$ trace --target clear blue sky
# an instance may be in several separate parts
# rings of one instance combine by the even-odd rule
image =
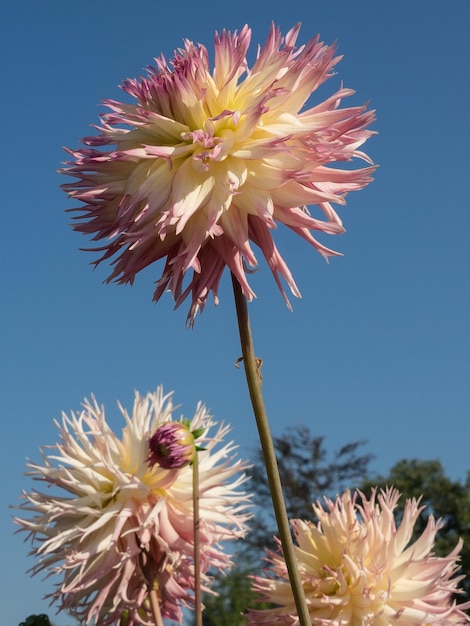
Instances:
[[[64,410],[78,409],[83,398],[93,392],[121,426],[115,407],[116,398],[130,406],[135,388],[145,392],[162,383],[189,414],[202,399],[220,420],[229,421],[245,456],[257,440],[242,372],[233,366],[240,353],[228,273],[223,280],[218,309],[209,304],[192,332],[184,329],[185,307],[175,313],[169,294],[157,306],[151,303],[152,285],[159,271],[147,270],[132,287],[102,286],[108,268],[91,271],[92,255],[78,251],[87,239],[71,230],[64,209],[72,206],[58,186],[65,181],[55,172],[64,158],[62,146],[75,147],[97,119],[100,99],[121,97],[117,84],[140,73],[162,51],[168,58],[185,37],[211,46],[215,29],[237,29],[247,23],[254,29],[253,42],[264,41],[272,19],[285,31],[300,20],[302,43],[319,32],[327,44],[337,40],[344,58],[325,88],[329,94],[343,82],[357,91],[353,103],[368,101],[377,109],[376,136],[367,145],[367,151],[380,166],[374,183],[362,192],[349,195],[347,207],[339,209],[348,233],[340,237],[322,239],[345,254],[327,264],[308,246],[280,228],[275,236],[304,296],[288,312],[265,265],[252,279],[258,299],[250,305],[256,348],[264,363],[264,390],[275,433],[307,423],[332,451],[353,440],[366,439],[366,450],[377,455],[371,469],[384,473],[400,458],[441,459],[450,477],[463,479],[470,466],[468,451],[469,429],[469,183],[470,5],[469,0],[394,2],[314,2],[306,0],[273,4],[271,0],[177,2],[104,0],[75,2],[3,0],[1,7],[2,143],[1,362],[3,438],[0,456],[4,481],[0,522],[1,549],[4,572],[1,588],[2,624],[15,626],[30,613],[50,612],[42,598],[51,585],[24,575],[31,563],[21,537],[14,536],[8,506],[17,502],[21,488],[29,485],[22,475],[25,457],[38,458],[38,446],[57,441],[52,421]],[[73,621],[63,614],[55,619],[58,626],[69,626]]]

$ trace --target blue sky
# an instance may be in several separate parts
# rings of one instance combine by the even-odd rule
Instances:
[[[325,241],[345,254],[327,264],[313,250],[279,227],[275,238],[303,294],[291,313],[286,308],[265,265],[251,278],[258,297],[250,306],[256,349],[263,361],[265,399],[275,434],[304,423],[325,439],[329,451],[356,440],[368,440],[364,450],[377,455],[371,470],[384,473],[400,458],[440,459],[449,475],[463,480],[469,467],[469,277],[468,238],[470,219],[468,196],[470,127],[468,119],[470,50],[468,35],[470,4],[467,0],[395,2],[313,2],[277,3],[261,0],[162,3],[155,0],[83,2],[4,0],[0,9],[2,81],[2,207],[1,320],[2,440],[1,459],[4,484],[0,522],[1,552],[8,571],[0,590],[3,623],[15,626],[30,613],[50,612],[41,597],[50,591],[49,583],[29,579],[24,570],[32,565],[21,537],[14,536],[9,504],[17,504],[21,488],[29,486],[22,474],[26,457],[38,458],[38,446],[56,442],[53,419],[79,406],[93,392],[121,428],[115,400],[130,406],[135,388],[144,393],[162,383],[190,415],[199,399],[206,403],[218,419],[228,421],[245,457],[257,439],[242,372],[233,366],[240,353],[229,275],[223,277],[219,308],[209,304],[193,330],[185,330],[185,307],[175,312],[169,294],[157,306],[151,303],[152,287],[160,268],[146,270],[133,287],[102,286],[108,268],[90,269],[91,255],[79,251],[88,241],[71,230],[65,208],[72,206],[58,186],[65,181],[56,172],[65,156],[61,146],[76,147],[97,120],[101,98],[120,98],[119,83],[137,75],[162,51],[168,58],[184,37],[212,46],[214,30],[253,27],[253,42],[264,41],[272,19],[285,30],[301,20],[301,43],[319,32],[326,43],[337,41],[344,58],[323,91],[331,94],[340,84],[357,89],[352,104],[369,101],[377,111],[376,136],[367,143],[367,151],[380,166],[374,183],[362,192],[348,195],[348,205],[339,209],[348,233]],[[54,619],[58,626],[69,626],[73,621],[63,614]]]

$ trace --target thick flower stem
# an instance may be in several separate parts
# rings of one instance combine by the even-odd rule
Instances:
[[[163,626],[163,622],[161,614],[157,591],[154,587],[149,590],[149,597],[151,605],[153,615],[155,623],[155,626]]]
[[[192,463],[193,475],[193,519],[194,541],[194,568],[195,602],[195,610],[196,626],[202,626],[202,604],[201,581],[200,525],[199,508],[199,476],[198,453],[196,452],[195,457]]]
[[[259,369],[259,361],[255,356],[249,320],[247,303],[238,281],[232,274],[232,279],[237,315],[244,366],[250,396],[259,434],[273,505],[281,542],[298,615],[301,626],[311,626],[311,621],[296,559],[283,494],[275,452],[261,389],[261,377]]]

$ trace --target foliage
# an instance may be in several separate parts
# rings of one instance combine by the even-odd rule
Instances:
[[[215,582],[212,589],[217,595],[206,593],[204,599],[203,626],[237,626],[246,623],[242,615],[248,608],[266,608],[268,604],[259,602],[257,594],[251,590],[251,575],[259,569],[260,563],[251,560],[245,555],[238,555],[233,569],[226,575],[217,572],[215,576]]]
[[[438,518],[442,518],[445,522],[444,528],[439,531],[435,546],[435,551],[438,556],[445,556],[453,549],[461,536],[464,542],[461,554],[461,569],[466,578],[461,585],[470,599],[470,471],[467,475],[465,483],[454,481],[445,475],[443,465],[437,460],[426,461],[415,459],[410,460],[404,459],[394,465],[387,476],[379,476],[373,479],[369,479],[363,483],[362,490],[369,494],[373,486],[384,487],[388,485],[394,485],[402,494],[401,506],[408,497],[421,498],[422,505],[426,507],[416,525],[413,538],[422,533],[426,525],[427,519],[431,514]]]
[[[19,624],[19,626],[52,626],[51,622],[46,614],[41,614],[37,615],[31,615],[24,621]]]

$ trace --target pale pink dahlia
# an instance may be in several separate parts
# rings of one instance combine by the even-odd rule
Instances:
[[[64,171],[78,180],[64,186],[71,197],[85,204],[72,210],[80,212],[75,229],[104,242],[97,250],[104,252],[96,264],[113,257],[114,269],[107,282],[132,283],[139,271],[161,258],[167,260],[153,297],[157,301],[165,290],[171,290],[177,306],[191,294],[190,323],[205,304],[211,290],[216,304],[218,287],[225,265],[234,273],[247,299],[255,297],[246,277],[246,266],[256,267],[258,263],[251,242],[261,250],[287,303],[281,275],[294,295],[300,295],[289,269],[273,242],[272,231],[279,221],[312,244],[325,258],[337,254],[317,241],[311,232],[343,233],[343,226],[331,203],[344,204],[347,192],[360,189],[370,182],[373,165],[360,169],[340,169],[336,164],[357,158],[372,162],[359,148],[372,134],[368,127],[375,117],[365,106],[340,108],[341,100],[355,92],[342,87],[327,99],[301,111],[313,92],[329,77],[340,57],[335,56],[335,47],[324,45],[317,37],[296,49],[299,24],[282,37],[279,29],[272,26],[267,40],[250,70],[246,58],[252,31],[246,26],[238,33],[223,32],[215,36],[214,66],[211,71],[207,49],[186,40],[169,65],[163,56],[156,60],[156,67],[148,67],[148,76],[124,81],[123,90],[137,101],[133,104],[104,100],[111,112],[103,115],[99,135],[82,139],[87,148],[69,151],[74,159]],[[317,205],[324,221],[311,215],[305,205]],[[183,285],[185,274],[190,273],[188,283]]]
[[[333,626],[374,626],[438,624],[444,626],[468,623],[468,617],[462,612],[470,607],[470,603],[457,605],[451,596],[458,592],[458,583],[462,577],[456,576],[461,541],[446,558],[437,557],[432,553],[435,536],[444,523],[430,516],[426,529],[416,541],[410,543],[414,525],[423,508],[415,499],[407,500],[401,522],[397,528],[394,513],[400,494],[395,488],[378,493],[374,492],[369,500],[357,493],[351,498],[349,491],[334,501],[326,500],[326,511],[318,502],[313,508],[319,524],[294,519],[292,526],[298,545],[295,549],[311,618],[312,625]],[[278,607],[269,610],[251,611],[248,616],[248,624],[299,624],[282,554],[270,553],[269,558],[269,577],[254,577],[253,588]]]
[[[192,606],[194,581],[192,471],[190,466],[169,470],[149,463],[149,440],[159,425],[171,422],[174,408],[170,397],[160,389],[143,397],[137,394],[131,416],[120,406],[125,422],[121,437],[116,436],[106,421],[104,409],[93,400],[85,402],[81,414],[63,415],[61,423],[57,423],[61,442],[42,451],[42,464],[28,463],[28,474],[47,486],[48,490],[24,492],[21,508],[27,516],[15,520],[32,537],[32,554],[39,559],[31,571],[58,575],[60,581],[51,597],[78,619],[104,626],[118,626],[122,617],[126,625],[153,624],[148,598],[149,584],[157,589],[163,616],[181,620],[181,607]],[[204,433],[197,440],[205,450],[199,450],[201,570],[204,587],[210,582],[206,573],[209,567],[225,569],[230,565],[229,555],[225,554],[219,542],[241,537],[246,529],[248,497],[238,487],[246,480],[242,472],[246,465],[234,457],[232,443],[219,446],[229,430],[227,426],[218,426],[213,435],[208,434],[215,424],[204,406],[199,404],[190,423],[191,430]]]

